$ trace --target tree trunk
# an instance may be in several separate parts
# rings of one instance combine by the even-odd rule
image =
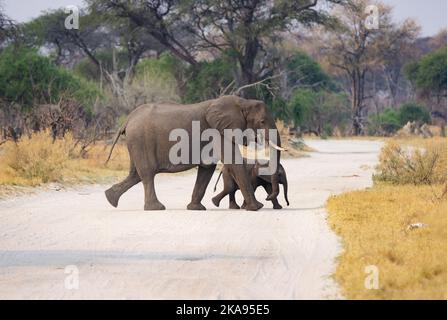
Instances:
[[[363,124],[362,115],[364,99],[365,72],[357,68],[353,70],[351,77],[352,85],[351,91],[352,99],[353,124],[353,133],[356,137],[363,134]]]
[[[241,77],[238,77],[239,83],[237,84],[239,88],[245,85],[248,85],[256,82],[257,80],[254,70],[255,60],[258,53],[260,47],[259,43],[257,39],[251,39],[247,41],[243,56],[239,57],[239,63],[241,71]],[[256,98],[256,88],[251,87],[242,91],[242,97],[249,99]]]

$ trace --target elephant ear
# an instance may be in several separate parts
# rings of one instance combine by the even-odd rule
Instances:
[[[211,128],[215,128],[223,135],[225,129],[237,129],[246,130],[246,121],[242,112],[239,104],[236,100],[231,97],[224,97],[214,100],[210,105],[207,112],[206,116],[206,120]]]

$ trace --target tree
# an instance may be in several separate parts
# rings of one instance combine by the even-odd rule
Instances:
[[[420,31],[420,27],[413,19],[408,19],[400,24],[391,23],[382,27],[378,36],[376,43],[376,48],[377,54],[380,59],[380,64],[389,93],[392,106],[393,105],[397,105],[397,98],[402,80],[403,68],[410,60],[414,59],[418,52],[414,48],[414,42]]]
[[[24,36],[27,43],[39,48],[44,47],[52,52],[55,58],[55,62],[59,64],[73,64],[73,61],[78,61],[86,56],[90,62],[90,66],[100,77],[100,81],[106,81],[121,104],[126,107],[130,107],[124,92],[126,85],[130,83],[134,74],[136,65],[146,51],[151,50],[162,51],[161,47],[151,36],[146,34],[143,29],[128,20],[105,14],[101,14],[92,10],[84,10],[80,17],[80,26],[79,30],[65,28],[64,22],[67,14],[62,10],[55,10],[44,14],[24,25]]]
[[[373,30],[366,25],[367,18],[370,13],[366,10],[369,4],[367,0],[353,0],[348,2],[338,10],[334,12],[339,22],[337,27],[330,29],[323,39],[324,44],[323,47],[331,65],[340,71],[341,75],[346,77],[351,98],[351,104],[353,116],[353,134],[359,135],[364,133],[365,103],[368,97],[366,93],[366,78],[368,74],[373,68],[376,63],[380,61],[376,48],[379,47],[380,33],[384,30],[389,29],[391,24],[390,8],[378,3],[378,9],[380,20],[380,30]]]
[[[172,52],[173,55],[192,65],[198,64],[187,41],[187,36],[185,32],[184,24],[181,18],[182,14],[178,9],[182,1],[174,0],[138,0],[134,1],[112,0],[86,0],[90,9],[98,14],[110,15],[121,20],[122,19],[129,24],[142,29],[154,38],[163,46]]]
[[[5,101],[19,104],[24,110],[29,109],[38,104],[51,104],[56,103],[63,98],[73,98],[85,107],[86,110],[91,110],[99,94],[97,87],[93,84],[88,82],[73,75],[68,71],[53,64],[49,59],[38,54],[36,50],[20,47],[10,46],[0,54],[0,98]]]
[[[267,45],[277,40],[280,36],[280,32],[285,31],[290,28],[296,28],[299,23],[307,24],[322,23],[328,20],[328,15],[316,5],[323,2],[332,3],[337,3],[341,0],[289,0],[283,1],[261,0],[185,0],[129,1],[89,0],[89,4],[97,10],[111,13],[118,17],[125,17],[137,25],[143,28],[176,56],[192,66],[198,66],[198,54],[202,52],[223,54],[228,53],[232,60],[236,86],[241,87],[264,78],[272,69],[271,59],[268,55]]]
[[[347,99],[346,95],[325,90],[316,91],[311,89],[297,89],[294,93],[288,104],[290,115],[296,127],[300,127],[306,131],[312,132],[318,135],[327,134],[336,126],[343,126],[346,120],[350,118],[350,111],[348,106],[347,108]]]
[[[331,21],[326,13],[316,5],[324,2],[329,3],[337,3],[341,1],[296,0],[292,1],[246,0],[227,1],[223,0],[199,0],[197,1],[189,1],[188,7],[191,18],[190,30],[199,41],[198,46],[207,50],[212,49],[219,51],[229,51],[237,68],[235,71],[236,83],[239,87],[262,79],[271,72],[273,67],[267,47],[277,41],[281,32],[296,28],[301,24],[309,26],[315,23],[322,23]]]
[[[286,86],[288,92],[292,92],[298,88],[310,88],[314,90],[328,89],[329,90],[335,90],[336,86],[330,77],[322,68],[319,63],[303,52],[295,52],[285,60],[286,68]],[[287,94],[284,98],[288,99],[291,95]]]
[[[2,9],[0,5],[0,50],[2,50],[9,41],[17,37],[18,31],[16,23],[2,12]]]
[[[184,101],[188,103],[193,103],[215,98],[221,94],[232,84],[233,80],[232,67],[228,60],[224,58],[217,58],[210,62],[200,62],[195,75],[187,82],[185,90]]]
[[[433,96],[439,100],[441,97],[447,97],[447,47],[445,47],[423,57],[418,61],[407,65],[405,69],[406,75],[416,88],[421,91],[424,95],[429,97]]]

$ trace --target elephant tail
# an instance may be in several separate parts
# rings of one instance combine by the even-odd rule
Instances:
[[[121,136],[121,135],[125,134],[126,128],[127,123],[120,128],[116,135],[112,146],[107,159],[105,163],[106,165],[110,161],[113,151],[118,141]]]
[[[284,196],[288,207],[289,206],[290,206],[288,198],[288,184],[286,180],[286,183],[283,185],[284,189]]]
[[[222,169],[215,184],[214,188],[214,192],[216,192],[217,186],[218,183],[221,177],[223,172],[222,173]]]
[[[285,171],[284,173],[284,182],[283,186],[284,190],[284,197],[286,201],[288,207],[289,206],[290,206],[288,198],[288,182],[287,178],[285,174]]]

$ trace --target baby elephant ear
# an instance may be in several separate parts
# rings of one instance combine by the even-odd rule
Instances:
[[[216,101],[212,102],[208,108],[206,115],[206,120],[210,127],[216,129],[223,135],[225,129],[238,129],[245,130],[246,126],[246,121],[241,111],[241,108],[237,101],[229,97],[225,97],[214,100]]]

